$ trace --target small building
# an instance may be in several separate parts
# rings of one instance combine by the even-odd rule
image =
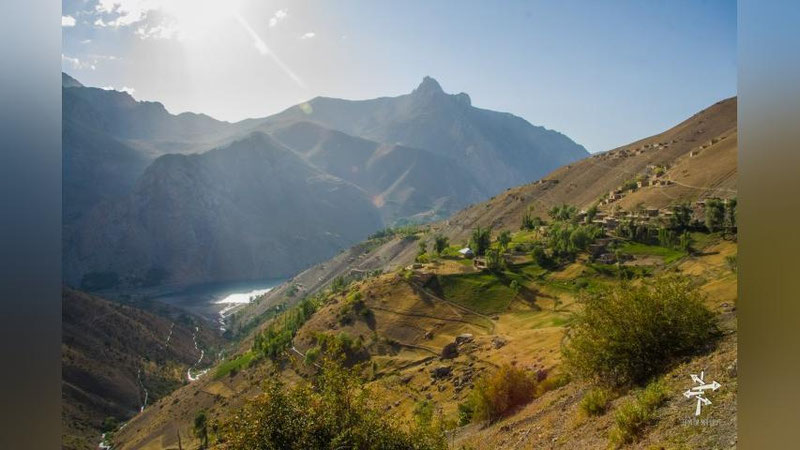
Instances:
[[[473,251],[468,247],[467,247],[460,249],[458,252],[462,257],[470,259],[474,257],[475,256]]]
[[[659,214],[659,209],[657,208],[646,208],[645,211],[646,216],[651,217],[657,217]]]
[[[603,226],[608,230],[615,230],[618,226],[618,220],[612,217],[608,217],[603,220]]]
[[[612,264],[616,262],[616,258],[614,254],[612,253],[604,253],[597,257],[596,260],[597,262],[603,264]]]

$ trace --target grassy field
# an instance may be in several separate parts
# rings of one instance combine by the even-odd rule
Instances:
[[[227,375],[233,371],[238,371],[248,366],[255,357],[255,353],[249,351],[236,358],[219,364],[213,374],[214,379],[219,379]]]
[[[437,276],[440,293],[445,299],[465,306],[483,314],[492,314],[504,311],[516,295],[510,287],[499,277],[489,272],[480,272],[476,273]]]
[[[636,256],[653,256],[662,257],[666,265],[676,261],[682,257],[687,256],[685,252],[664,247],[644,244],[633,242],[628,242],[620,248],[620,252]]]

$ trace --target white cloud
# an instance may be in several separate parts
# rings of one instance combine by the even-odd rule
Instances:
[[[231,18],[241,0],[98,0],[94,10],[95,26],[116,28],[131,27],[140,39],[190,39],[197,36],[205,36],[214,25]]]
[[[76,57],[70,57],[63,54],[61,55],[62,61],[62,67],[69,67],[75,70],[86,69],[96,70],[95,61],[91,62],[86,61],[82,61]]]
[[[65,16],[61,16],[61,23],[62,27],[74,27],[76,23],[76,19],[73,17],[69,15]]]
[[[315,37],[317,35],[313,32],[307,32],[300,37],[300,39],[310,39]]]
[[[77,70],[87,69],[96,70],[98,62],[113,61],[119,60],[122,58],[110,55],[100,55],[94,54],[84,55],[83,59],[79,59],[78,57],[71,57],[63,54],[61,55],[62,61],[62,67],[68,67]]]
[[[88,44],[92,42],[92,40],[90,39],[86,39],[81,41],[79,41],[83,44]]]
[[[277,24],[288,16],[288,11],[285,9],[281,9],[277,11],[276,11],[274,15],[269,19],[269,26],[272,27],[276,26]]]

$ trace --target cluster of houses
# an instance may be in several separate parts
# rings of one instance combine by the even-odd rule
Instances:
[[[671,141],[667,141],[644,144],[635,148],[626,148],[599,154],[592,157],[594,159],[604,160],[623,159],[628,157],[642,154],[649,151],[656,151],[668,148],[672,144],[677,143],[678,139],[674,139]]]

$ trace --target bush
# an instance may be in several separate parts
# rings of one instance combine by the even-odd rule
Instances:
[[[444,449],[446,444],[443,434],[435,428],[411,423],[401,423],[395,418],[386,415],[360,380],[355,371],[344,369],[334,362],[326,361],[320,374],[313,384],[302,382],[289,388],[274,379],[268,379],[264,393],[246,403],[244,407],[224,420],[219,427],[219,439],[215,448],[232,450],[237,449],[290,449],[389,448]]]
[[[473,412],[472,417],[473,421],[493,421],[499,418],[513,408],[529,402],[534,398],[536,386],[536,379],[534,373],[508,365],[504,365],[494,373],[482,377],[475,382],[475,387],[470,396]]]
[[[725,257],[726,264],[727,264],[729,269],[733,272],[736,273],[738,269],[737,255],[730,255]]]
[[[687,279],[673,276],[667,276],[635,284],[624,281],[613,287],[607,287],[596,293],[585,291],[580,296],[585,308],[577,316],[563,351],[566,363],[577,375],[611,385],[643,382],[660,373],[678,357],[693,354],[707,345],[718,333],[713,314],[704,306],[700,293],[690,287]]]
[[[608,389],[600,388],[595,388],[585,394],[579,405],[581,411],[590,416],[598,416],[604,414],[611,399],[611,394]]]
[[[661,381],[653,381],[638,395],[636,400],[627,403],[621,406],[617,411],[615,415],[615,427],[610,431],[609,438],[612,444],[616,447],[631,443],[637,440],[644,428],[654,421],[656,411],[664,402],[668,398],[667,389]]]

